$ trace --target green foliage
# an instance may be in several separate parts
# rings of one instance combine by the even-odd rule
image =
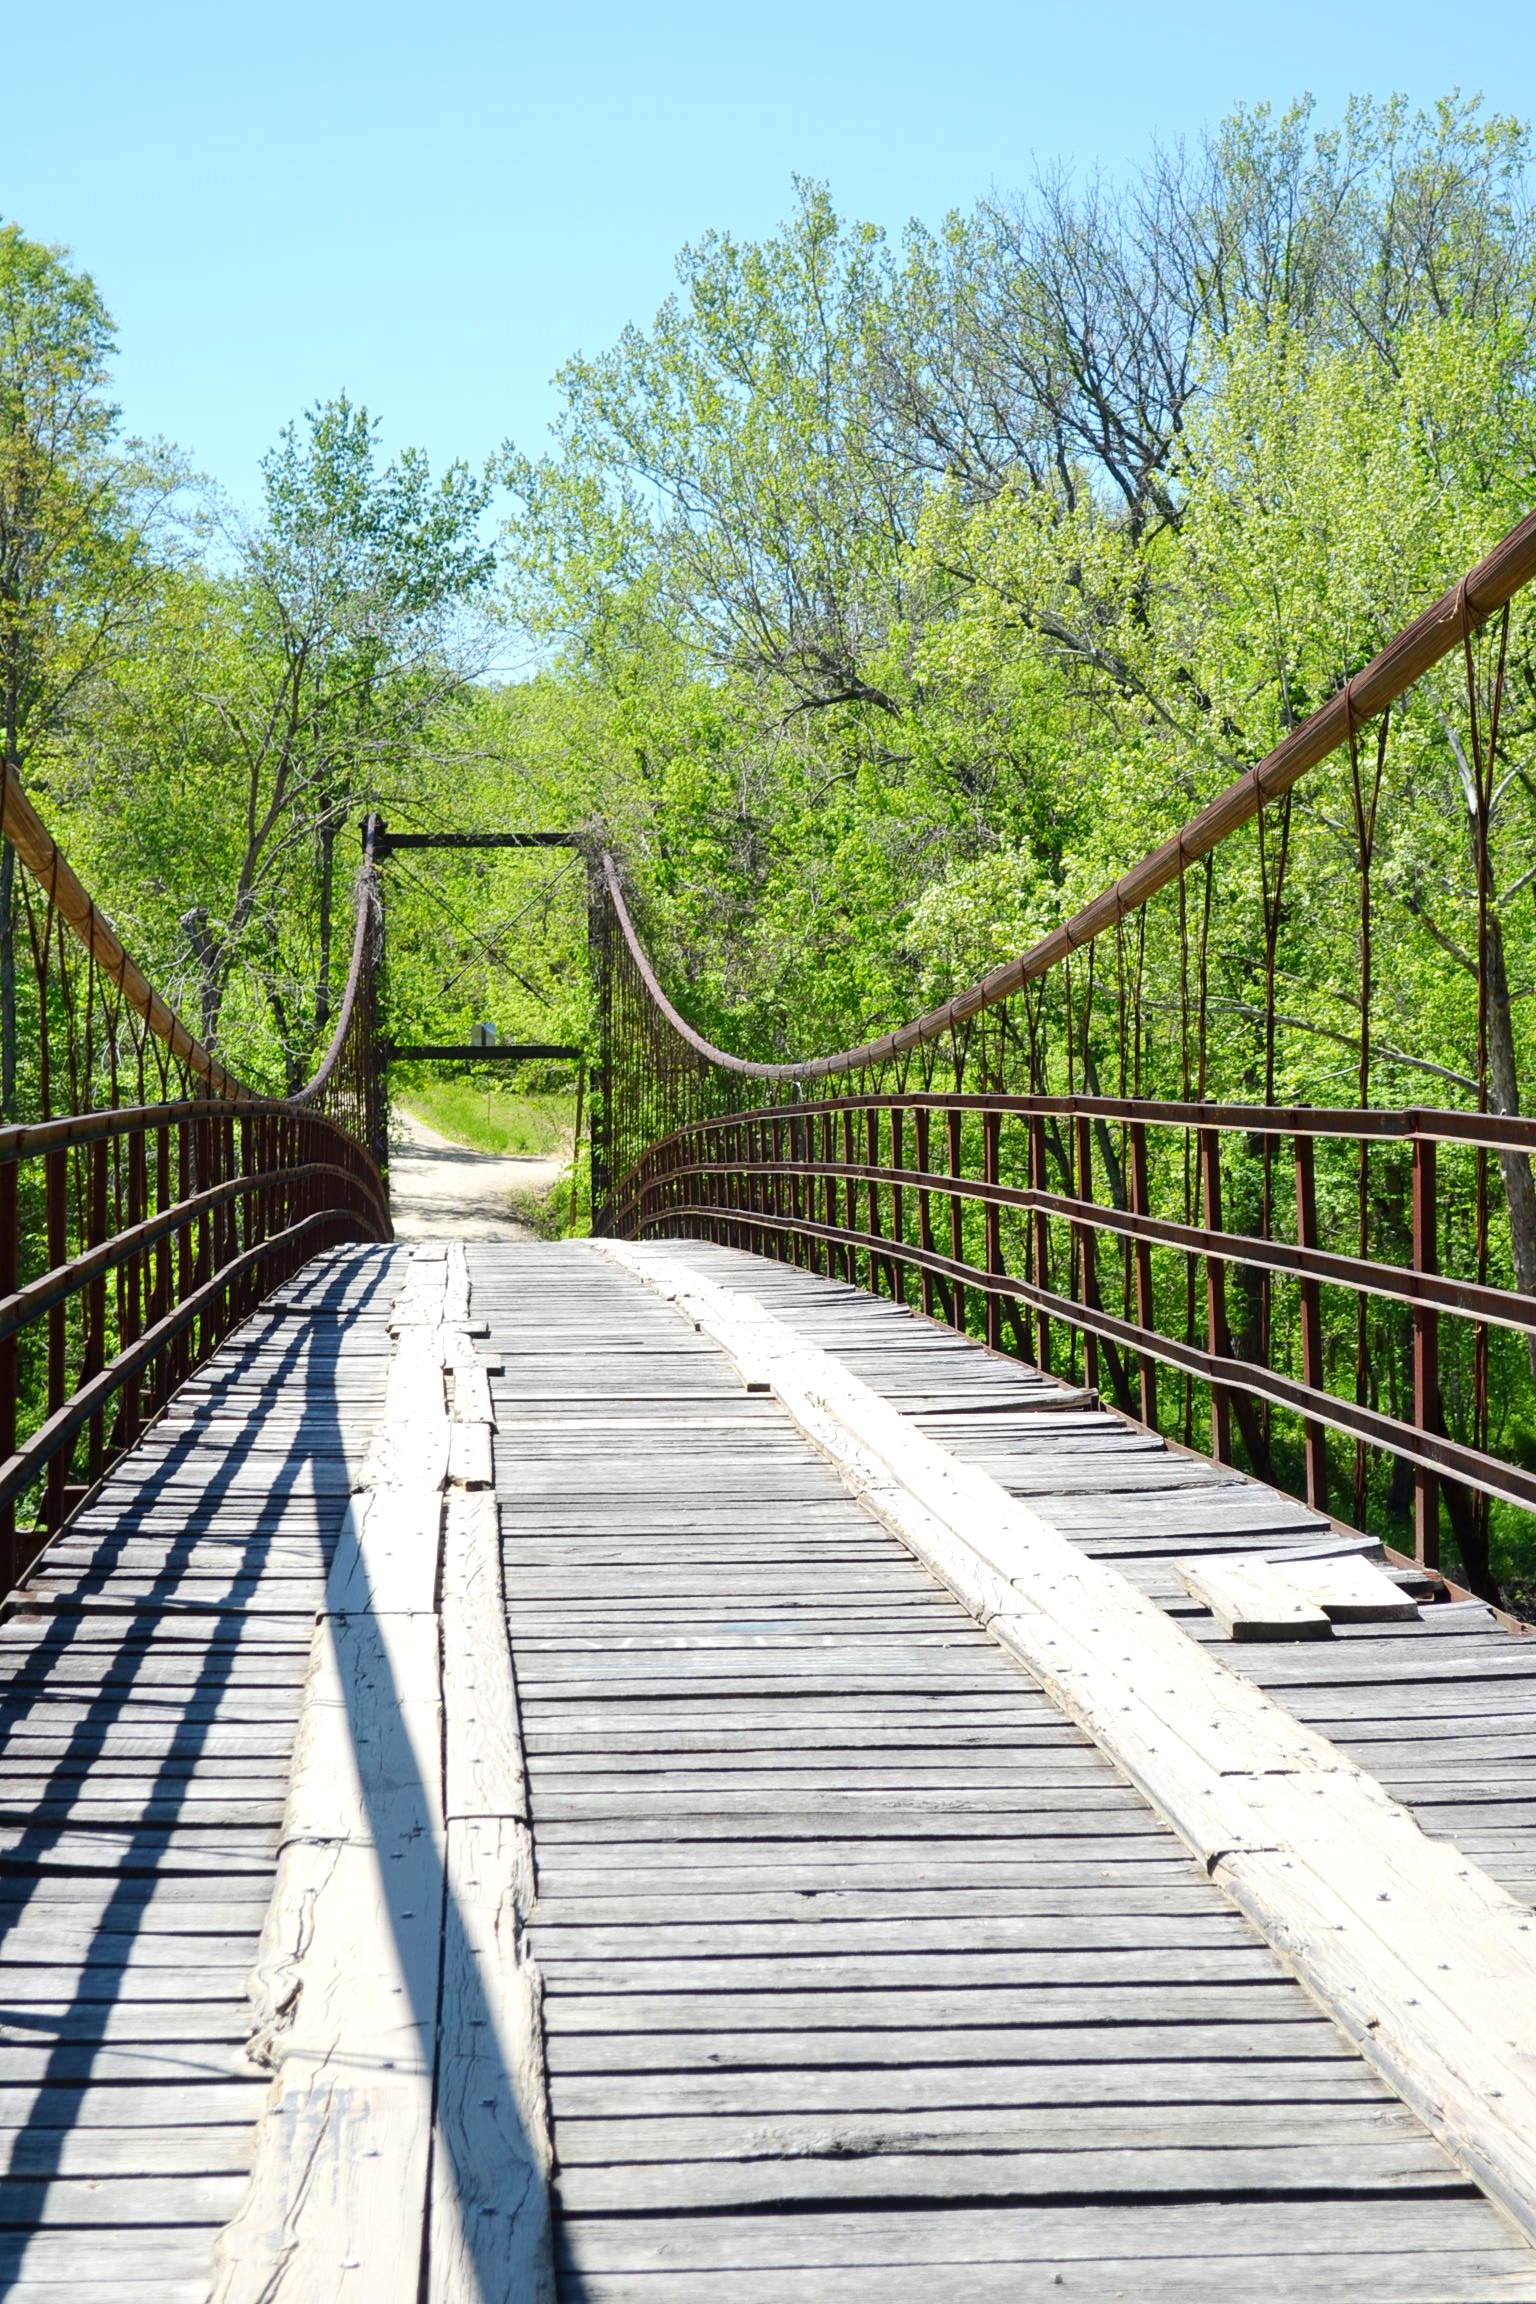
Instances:
[[[0,226],[0,711],[5,753],[17,765],[85,703],[92,678],[134,627],[151,579],[149,551],[158,512],[179,474],[165,453],[117,447],[118,411],[106,397],[113,336],[110,319],[90,277],[70,269],[63,251],[28,240],[14,223]]]
[[[1308,106],[1244,111],[1118,186],[1045,172],[1023,192],[891,239],[803,181],[782,229],[752,245],[709,232],[681,255],[676,295],[606,352],[568,362],[551,452],[503,451],[510,509],[496,550],[486,541],[490,481],[381,454],[375,421],[340,395],[279,435],[254,521],[212,501],[173,533],[174,460],[119,448],[107,388],[111,327],[92,286],[56,252],[0,235],[0,645],[11,731],[68,847],[156,978],[250,1078],[278,1088],[304,1077],[327,1038],[347,960],[350,862],[368,808],[400,828],[575,829],[617,851],[668,991],[716,1040],[758,1057],[808,1056],[879,1033],[1018,953],[1239,776],[1510,526],[1536,494],[1536,264],[1526,128],[1454,98],[1418,115],[1396,98],[1317,125]],[[1379,762],[1372,730],[1171,897],[1041,998],[1031,1059],[1050,1084],[1335,1102],[1476,1099],[1478,910],[1497,956],[1488,1020],[1490,1101],[1515,1109],[1536,1062],[1536,619],[1517,601],[1511,620],[1483,890],[1462,665],[1451,659],[1396,708]],[[506,1037],[590,1043],[584,872],[560,854],[395,857],[388,866],[387,1027],[398,1040],[460,1040],[482,1018]],[[1536,1289],[1536,1197],[1523,1161],[1494,1176],[1490,1276]],[[1490,1364],[1494,1415],[1512,1449],[1536,1421],[1525,1341],[1500,1335]],[[1402,1393],[1406,1328],[1383,1311],[1370,1343],[1381,1406]],[[1318,1184],[1330,1236],[1354,1236],[1360,1180],[1324,1159]],[[1403,1179],[1383,1160],[1364,1193],[1372,1239],[1399,1238]],[[1252,1148],[1234,1158],[1233,1207],[1291,1215]],[[1348,1387],[1355,1333],[1347,1304],[1328,1308],[1329,1379]],[[536,651],[528,678],[494,680],[495,640],[514,623]],[[1447,1413],[1464,1428],[1475,1377],[1446,1345]],[[1267,1311],[1283,1358],[1297,1310],[1280,1288]],[[1155,1278],[1175,1317],[1185,1272],[1171,1257]],[[1473,1183],[1446,1161],[1447,1207],[1465,1209]],[[1128,968],[1145,990],[1140,1030],[1125,1026]],[[1300,1444],[1280,1419],[1266,1444],[1283,1465]],[[523,1085],[568,1096],[574,1067]],[[1387,1466],[1372,1510],[1402,1512]],[[1452,1216],[1447,1262],[1472,1254]],[[1476,657],[1486,707],[1492,640]]]
[[[250,525],[216,505],[205,524],[211,557],[162,572],[156,613],[137,651],[120,661],[90,726],[78,732],[59,776],[62,832],[166,986],[183,998],[207,1045],[230,1048],[249,1077],[278,1089],[299,1084],[324,1046],[350,952],[350,866],[338,846],[373,807],[389,814],[437,813],[464,729],[453,708],[484,663],[486,596],[493,558],[478,534],[486,487],[456,465],[436,484],[414,451],[380,467],[374,420],[344,397],[312,408],[264,461],[264,517]]]
[[[478,1151],[504,1156],[539,1157],[570,1152],[574,1120],[574,1097],[560,1092],[541,1094],[511,1091],[490,1077],[460,1074],[450,1079],[403,1075],[397,1084],[392,1102],[453,1142]]]

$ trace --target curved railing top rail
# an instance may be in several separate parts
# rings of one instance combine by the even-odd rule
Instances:
[[[1536,576],[1536,512],[1530,513],[1469,572],[1261,760],[1176,833],[1032,947],[937,1008],[855,1048],[796,1063],[757,1062],[721,1050],[697,1032],[668,1000],[640,944],[625,904],[616,867],[606,851],[603,860],[607,888],[629,953],[654,1003],[683,1040],[704,1060],[733,1073],[761,1080],[811,1080],[879,1064],[941,1037],[1041,976],[1132,913],[1284,793],[1482,626]]]

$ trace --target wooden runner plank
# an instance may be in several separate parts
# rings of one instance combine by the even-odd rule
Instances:
[[[389,1319],[396,1340],[384,1400],[335,1549],[297,1741],[279,1872],[258,1974],[259,2050],[278,2075],[261,2125],[249,2194],[219,2239],[215,2298],[320,2302],[349,2270],[381,2304],[553,2304],[538,1975],[521,1940],[533,1869],[515,1695],[504,1623],[489,1421],[469,1414],[490,1398],[468,1337],[468,1279],[461,1248],[413,1256]]]
[[[214,2304],[319,2304],[349,2271],[379,2304],[418,2304],[431,2170],[433,2081],[443,1933],[442,1710],[436,1598],[447,1438],[439,1367],[436,1416],[420,1353],[411,1354],[411,1390],[402,1396],[391,1372],[385,1410],[368,1445],[363,1487],[348,1505],[318,1625],[300,1720],[277,1878],[253,1984],[257,2057],[276,2074],[258,2130],[250,2189],[217,2240]],[[443,1265],[412,1257],[393,1320],[441,1310]]]
[[[517,1699],[503,1606],[499,1523],[494,1496],[460,1487],[449,1499],[442,1588],[442,1644],[446,1717],[447,1892],[437,2145],[430,2210],[429,2289],[430,2304],[554,2304],[549,2184],[551,2164],[543,2059],[541,1976],[526,1944],[526,1918],[533,1899],[533,1855]]]

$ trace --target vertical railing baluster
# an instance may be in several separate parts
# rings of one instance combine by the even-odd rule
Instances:
[[[1226,1305],[1224,1259],[1208,1251],[1205,1256],[1207,1311],[1207,1349],[1214,1358],[1229,1359],[1231,1350]],[[1208,1234],[1222,1230],[1221,1166],[1219,1132],[1213,1129],[1199,1130],[1199,1150],[1204,1201],[1204,1223]],[[1211,1386],[1212,1428],[1212,1455],[1220,1463],[1232,1462],[1230,1393],[1226,1387],[1214,1381]]]
[[[824,1173],[826,1135],[824,1113],[814,1106],[807,1114],[808,1197],[812,1220],[824,1233],[826,1220],[826,1181]],[[812,1268],[818,1275],[829,1278],[833,1275],[831,1243],[823,1236],[813,1244]]]
[[[223,1144],[223,1177],[226,1182],[233,1181],[238,1172],[236,1151],[237,1137],[234,1116],[226,1115],[221,1125]],[[233,1263],[239,1253],[238,1201],[232,1196],[224,1208],[224,1262]],[[236,1325],[242,1314],[238,1299],[238,1282],[232,1279],[224,1295],[224,1320],[226,1332]],[[326,1189],[328,1198],[333,1195],[334,1186],[328,1182]]]
[[[873,1172],[880,1165],[880,1133],[878,1109],[872,1105],[866,1108],[865,1122],[867,1185],[868,1231],[874,1239],[884,1237],[878,1183]],[[887,1260],[878,1257],[872,1245],[867,1252],[867,1287],[872,1294],[878,1294],[880,1266]]]
[[[251,1187],[252,1176],[259,1172],[259,1142],[260,1120],[255,1116],[242,1116],[239,1126],[240,1170],[244,1187],[240,1203],[243,1214],[237,1245],[245,1252],[259,1245],[261,1237],[261,1217],[257,1197]],[[255,1305],[259,1265],[252,1264],[240,1288],[241,1318],[248,1317]]]
[[[983,1116],[983,1159],[984,1181],[989,1189],[984,1206],[984,1223],[986,1268],[989,1275],[996,1276],[1003,1272],[1001,1241],[1001,1209],[994,1195],[1000,1182],[1000,1114],[989,1109]],[[995,1289],[988,1289],[986,1297],[986,1339],[991,1350],[1002,1350],[1003,1300]]]
[[[963,1175],[963,1113],[952,1105],[946,1111],[950,1177],[958,1179]],[[957,1267],[964,1262],[963,1200],[959,1193],[950,1193],[949,1201],[950,1255]],[[953,1281],[953,1326],[962,1333],[966,1330],[966,1291],[963,1283],[957,1276]]]
[[[107,1276],[102,1272],[87,1284],[84,1303],[85,1345],[81,1375],[83,1385],[106,1366]],[[88,1160],[88,1197],[85,1248],[94,1248],[105,1242],[107,1235],[108,1171],[111,1147],[105,1135],[90,1146]],[[87,1431],[87,1481],[93,1485],[103,1474],[105,1455],[105,1410],[98,1410],[89,1420]]]
[[[858,1197],[857,1182],[853,1172],[856,1166],[854,1140],[854,1113],[850,1106],[845,1105],[842,1116],[844,1183],[844,1205],[846,1213],[846,1228],[850,1233],[858,1228]],[[853,1285],[857,1285],[857,1270],[856,1251],[850,1240],[845,1246],[843,1256],[843,1279]]]
[[[777,1221],[773,1232],[774,1254],[782,1261],[785,1257],[786,1248],[784,1227],[785,1203],[783,1164],[782,1121],[776,1116],[771,1122],[771,1142],[773,1213]]]
[[[188,1221],[178,1226],[176,1268],[174,1280],[175,1303],[179,1305],[191,1294],[195,1281],[193,1225]],[[184,1203],[190,1194],[192,1173],[192,1121],[184,1120],[177,1124],[177,1200]],[[190,1329],[183,1328],[172,1346],[168,1391],[173,1391],[186,1375],[192,1347]]]
[[[1432,1139],[1414,1138],[1412,1179],[1413,1259],[1415,1272],[1430,1274],[1438,1271],[1436,1180],[1436,1145]],[[1438,1363],[1439,1315],[1434,1307],[1421,1304],[1414,1307],[1413,1324],[1414,1423],[1421,1432],[1438,1433],[1440,1426]],[[1415,1558],[1426,1570],[1439,1568],[1439,1478],[1429,1467],[1415,1466]]]
[[[835,1157],[833,1115],[823,1107],[812,1122],[813,1140],[817,1146],[818,1176],[815,1203],[819,1218],[829,1234],[836,1230],[838,1224],[836,1182],[828,1171]],[[836,1252],[830,1236],[824,1243],[824,1272],[831,1279],[836,1273]]]
[[[0,1164],[0,1297],[13,1296],[19,1285],[20,1251],[19,1222],[19,1168],[15,1159]],[[0,1343],[0,1463],[7,1462],[16,1450],[19,1377],[18,1337],[13,1334]],[[0,1564],[7,1592],[15,1583],[24,1563],[19,1557],[15,1503],[13,1499],[0,1508]]]
[[[925,1177],[930,1173],[930,1115],[927,1107],[919,1105],[914,1114],[917,1170]],[[918,1189],[918,1210],[919,1244],[924,1252],[930,1255],[935,1252],[931,1216],[931,1194],[925,1185]],[[921,1269],[920,1280],[922,1310],[926,1316],[933,1317],[935,1299],[934,1276],[925,1264]]]
[[[153,1273],[149,1318],[151,1326],[166,1316],[171,1306],[173,1285],[172,1272],[174,1244],[170,1233],[162,1233],[153,1252]],[[156,1176],[156,1213],[164,1213],[171,1204],[170,1175],[170,1129],[162,1124],[155,1130]],[[161,1405],[168,1388],[171,1363],[169,1350],[158,1352],[150,1373],[149,1401],[152,1409]]]
[[[739,1124],[737,1148],[740,1162],[738,1199],[741,1221],[738,1245],[746,1251],[755,1251],[758,1234],[753,1219],[757,1212],[756,1137],[754,1120],[746,1115]]]
[[[1098,1306],[1096,1238],[1093,1226],[1085,1221],[1077,1224],[1079,1277],[1083,1308],[1087,1310]],[[1077,1199],[1090,1207],[1094,1199],[1091,1153],[1091,1129],[1088,1117],[1079,1115],[1075,1121]],[[1099,1387],[1100,1338],[1086,1325],[1083,1330],[1085,1381],[1091,1390]]]
[[[1320,1282],[1304,1273],[1299,1278],[1302,1380],[1307,1389],[1322,1391],[1325,1382]],[[1298,1246],[1307,1251],[1319,1246],[1315,1172],[1315,1145],[1312,1137],[1298,1133],[1294,1142],[1295,1176]],[[1327,1512],[1329,1483],[1326,1428],[1314,1418],[1304,1422],[1304,1437],[1307,1502],[1318,1511]]]
[[[1036,1285],[1043,1291],[1050,1291],[1051,1279],[1049,1216],[1043,1208],[1037,1207],[1033,1215]],[[1037,1195],[1046,1189],[1045,1131],[1043,1116],[1037,1113],[1031,1116],[1029,1128],[1030,1165],[1030,1186]],[[1050,1374],[1051,1362],[1050,1320],[1042,1308],[1038,1315],[1038,1367],[1042,1373]]]
[[[906,1305],[908,1268],[905,1256],[900,1252],[906,1245],[905,1198],[902,1183],[894,1182],[892,1186],[892,1236],[898,1244],[898,1252],[892,1263],[892,1293],[902,1304]],[[899,1174],[905,1167],[905,1115],[903,1106],[894,1105],[890,1114],[892,1168]]]
[[[149,1251],[140,1251],[128,1259],[123,1271],[124,1282],[121,1303],[122,1344],[127,1347],[136,1342],[143,1331],[145,1290],[149,1269]],[[135,1127],[127,1143],[127,1224],[131,1230],[146,1220],[147,1208],[146,1146],[144,1130]],[[128,1378],[123,1390],[120,1426],[122,1447],[132,1447],[140,1434],[142,1419],[142,1378],[138,1375]]]
[[[1138,1236],[1134,1244],[1134,1276],[1138,1327],[1149,1335],[1156,1334],[1155,1296],[1150,1242]],[[1132,1121],[1129,1132],[1131,1210],[1135,1217],[1145,1218],[1151,1215],[1145,1123]],[[1151,1352],[1143,1349],[1138,1356],[1141,1419],[1153,1431],[1157,1430],[1156,1359]]]
[[[60,1145],[45,1155],[45,1222],[48,1269],[54,1272],[67,1261],[68,1149]],[[67,1394],[66,1352],[67,1348],[66,1304],[52,1305],[47,1316],[47,1413],[50,1418],[62,1408]],[[55,1451],[48,1464],[45,1486],[44,1524],[50,1534],[62,1524],[72,1449],[67,1445]]]
[[[204,1123],[205,1164],[200,1162],[200,1188],[210,1188],[222,1181],[223,1126],[219,1120],[211,1117]],[[202,1222],[205,1253],[202,1277],[209,1279],[215,1278],[222,1266],[225,1208],[217,1205]],[[224,1323],[222,1317],[222,1295],[215,1293],[203,1323],[202,1355],[206,1357],[220,1339]]]

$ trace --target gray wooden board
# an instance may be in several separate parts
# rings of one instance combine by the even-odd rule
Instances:
[[[997,2109],[1070,2128],[1084,2108],[1122,2122],[1127,2112],[1187,2105],[1231,2115],[1235,2122],[1308,2116],[1317,2106],[1360,2101],[1397,2107],[1389,2092],[1352,2057],[1217,2061],[1183,2058],[1154,2065],[1126,2062],[1055,2066],[1008,2061],[915,2069],[811,2066],[735,2073],[711,2069],[634,2075],[569,2073],[562,2086],[568,2139],[576,2138],[578,2122],[590,2125],[595,2151],[609,2123],[667,2119],[761,2121],[787,2116],[816,2120],[841,2114],[904,2123],[915,2117],[970,2121]]]
[[[604,2294],[738,2296],[819,2292],[816,2266],[877,2265],[881,2297],[960,2295],[988,2261],[984,2224],[967,2219],[957,2254],[934,2247],[957,2198],[1048,2198],[1096,2281],[1128,2247],[1119,2198],[1177,2201],[1179,2267],[1232,2239],[1230,2200],[1301,2189],[1325,2220],[1360,2199],[1379,2211],[1368,2235],[1317,2247],[1297,2296],[1335,2298],[1350,2263],[1367,2279],[1413,2252],[1471,2270],[1466,2295],[1520,2293],[1532,2260],[1360,2063],[1107,1766],[912,1561],[850,1502],[826,1467],[662,1304],[580,1246],[469,1249],[476,1313],[490,1322],[508,1617],[516,1660],[539,1872],[533,1948],[545,1971],[547,2048],[571,2302]],[[1156,1526],[1172,1546],[1251,1508],[1253,1530],[1309,1533],[1317,1521],[1081,1410],[1022,1407],[1034,1380],[860,1293],[754,1263],[746,1269],[795,1292],[796,1317],[901,1406],[979,1408],[985,1461],[1017,1448],[1020,1483],[1065,1480],[1096,1527]],[[1031,2250],[1023,2239],[994,2262],[1011,2296]],[[826,2243],[858,2217],[862,2252]]]
[[[1408,2261],[1421,2252],[1463,2249],[1468,2277],[1477,2279],[1479,2259],[1505,2264],[1536,2293],[1536,2265],[1505,2227],[1480,2217],[1474,2201],[1443,2208],[1410,2200],[1344,2200],[1213,2205],[1194,2230],[1188,2207],[1104,2207],[1092,2221],[1041,2210],[970,2210],[897,2218],[853,2210],[841,2219],[732,2218],[585,2220],[567,2239],[593,2272],[612,2267],[677,2273],[691,2269],[776,2267],[806,2275],[858,2266],[929,2271],[938,2267],[1092,2266],[1096,2260],[1132,2266],[1215,2264],[1233,2296],[1245,2294],[1245,2268],[1254,2258],[1289,2256],[1304,2273],[1309,2260],[1323,2256],[1342,2268],[1353,2257],[1368,2272],[1375,2257]],[[1355,2293],[1396,2296],[1390,2269],[1386,2285]],[[1133,2279],[1128,2296],[1145,2293]]]
[[[1143,2122],[1121,2122],[1117,2141],[1100,2143],[1069,2128],[1029,2149],[1011,2148],[995,2133],[980,2151],[947,2146],[911,2127],[859,2145],[857,2130],[827,2136],[820,2152],[789,2143],[779,2153],[772,2127],[754,2142],[748,2124],[726,2131],[719,2156],[690,2157],[691,2128],[680,2131],[675,2151],[663,2158],[592,2163],[563,2159],[555,2191],[563,2215],[837,2206],[878,2200],[910,2211],[922,2202],[1081,2204],[1094,2210],[1105,2200],[1159,2199],[1190,2179],[1192,2155],[1201,2155],[1200,2187],[1203,2203],[1338,2188],[1337,2149],[1349,2151],[1358,2190],[1462,2199],[1470,2188],[1425,2135],[1363,2141],[1361,2108],[1342,2109],[1341,2135],[1310,2140],[1285,2132],[1223,2137],[1218,2120],[1195,2125],[1163,2110],[1158,2139],[1147,2138]]]
[[[892,1962],[881,1985],[830,1984],[824,1991],[802,1985],[795,1974],[769,1975],[757,1985],[722,1978],[716,1989],[691,1989],[679,1978],[666,1989],[603,1989],[585,1984],[550,1990],[544,2007],[548,2037],[580,2033],[612,2040],[634,2034],[813,2032],[821,2028],[891,2030],[905,2024],[932,2032],[988,2026],[997,2031],[1082,2025],[1104,2030],[1153,2022],[1176,1997],[1178,2011],[1193,2024],[1311,2022],[1311,2010],[1284,1975],[1230,1984],[1181,1979],[1131,1984],[1109,1981],[1000,1987],[994,1983],[945,1988],[901,1972]],[[146,2009],[128,2021],[154,2029],[154,2011]],[[172,2027],[188,2020],[168,2011],[165,2022]]]
[[[388,1348],[381,1304],[318,1348],[260,1316],[233,1336],[48,1550],[0,1630],[0,2270],[9,2297],[201,2299],[207,2293],[214,2237],[244,2190],[253,2126],[268,2085],[243,2052],[252,2017],[245,1987],[268,1901],[295,1721],[315,1610],[346,1502],[347,1477],[381,1403]],[[376,1305],[390,1253],[338,1251],[308,1268],[320,1289]]]

